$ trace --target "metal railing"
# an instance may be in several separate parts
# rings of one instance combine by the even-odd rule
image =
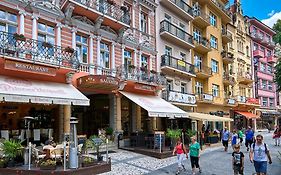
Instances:
[[[193,16],[193,11],[191,7],[185,2],[182,0],[171,0],[175,5],[184,11],[192,16]]]
[[[221,54],[222,58],[226,58],[232,60],[234,60],[234,54],[230,52],[224,50],[224,51],[221,52]]]
[[[222,35],[225,36],[226,36],[232,39],[232,35],[227,29],[223,28],[222,28]]]
[[[77,56],[77,52],[73,49],[68,47],[66,48],[48,43],[40,41],[27,38],[22,35],[8,33],[0,31],[0,54],[2,55],[14,57],[24,60],[36,62],[62,67],[74,69],[78,69],[79,65],[79,60]]]
[[[213,102],[214,98],[212,94],[203,93],[201,94],[197,94],[198,100],[202,101],[206,101]]]
[[[192,35],[191,35],[183,30],[183,29],[180,28],[166,20],[164,20],[160,22],[160,33],[163,32],[167,32],[177,37],[178,38],[183,40],[191,44],[193,44],[193,39]]]
[[[164,90],[166,91],[162,91],[162,98],[166,100],[166,101],[175,102],[183,103],[188,104],[194,104],[196,103],[196,99],[195,94],[185,93],[187,92],[182,92],[171,90]]]
[[[106,0],[102,1],[96,0],[75,0],[76,2],[86,6],[88,8],[94,9],[95,10],[103,14],[113,18],[124,23],[129,25],[131,20],[130,19],[130,13],[127,7],[124,6],[120,6],[115,3],[114,0]]]
[[[195,72],[198,73],[202,73],[207,74],[211,76],[212,74],[212,69],[210,67],[206,66],[195,66]]]
[[[235,82],[235,78],[232,76],[225,74],[223,74],[223,79],[230,82],[232,84],[236,83]]]
[[[172,56],[166,54],[161,56],[161,66],[167,66],[183,71],[191,74],[195,74],[194,65],[192,65],[192,64],[176,58]]]
[[[221,3],[216,0],[210,0],[219,8],[226,14],[230,17],[231,17],[231,14],[230,13],[224,4]]]
[[[166,85],[166,80],[165,76],[157,72],[146,70],[148,69],[136,67],[131,65],[123,65],[116,68],[116,76],[122,80],[130,80],[138,82],[146,83],[147,84]]]
[[[193,13],[194,17],[200,16],[201,17],[206,21],[209,23],[210,23],[209,20],[210,17],[208,17],[210,16],[200,10],[193,10]]]
[[[210,43],[206,38],[199,37],[201,38],[197,39],[194,39],[195,42],[208,48],[211,48]]]

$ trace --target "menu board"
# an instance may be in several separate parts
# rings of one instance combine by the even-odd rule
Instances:
[[[161,148],[162,148],[164,147],[164,143],[165,139],[164,131],[155,131],[154,134],[154,149],[159,149],[160,147],[160,142],[161,144]]]

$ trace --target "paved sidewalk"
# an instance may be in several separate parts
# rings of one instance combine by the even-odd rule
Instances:
[[[102,175],[139,175],[143,174],[156,175],[160,175],[175,174],[177,166],[176,161],[176,157],[172,157],[164,159],[158,159],[143,155],[135,153],[122,150],[117,150],[117,152],[109,155],[112,159],[112,171]],[[231,156],[232,151],[227,152],[229,153],[224,152],[222,146],[217,147],[211,147],[206,149],[201,155],[200,163],[202,167],[203,171],[200,175],[232,175]],[[262,133],[265,137],[265,141],[268,145],[273,158],[273,164],[268,166],[268,175],[281,175],[281,162],[277,158],[277,150],[281,151],[281,146],[277,147],[273,145],[272,132],[270,134],[263,132]],[[245,175],[251,175],[254,171],[253,164],[250,163],[248,153],[245,149],[244,144],[242,147],[242,151],[245,155]],[[180,174],[191,174],[191,168],[189,159],[184,161],[187,171]]]

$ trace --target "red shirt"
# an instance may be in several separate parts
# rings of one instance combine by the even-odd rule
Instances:
[[[183,154],[184,152],[182,144],[183,143],[179,144],[176,146],[176,150],[177,154]]]

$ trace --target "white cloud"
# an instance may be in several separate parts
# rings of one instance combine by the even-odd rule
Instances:
[[[275,23],[276,23],[278,19],[281,19],[281,12],[276,12],[275,14],[270,17],[266,19],[263,19],[262,22],[272,28]]]
[[[270,17],[274,15],[275,14],[275,10],[272,10],[269,14],[268,12],[268,16],[270,16]]]

